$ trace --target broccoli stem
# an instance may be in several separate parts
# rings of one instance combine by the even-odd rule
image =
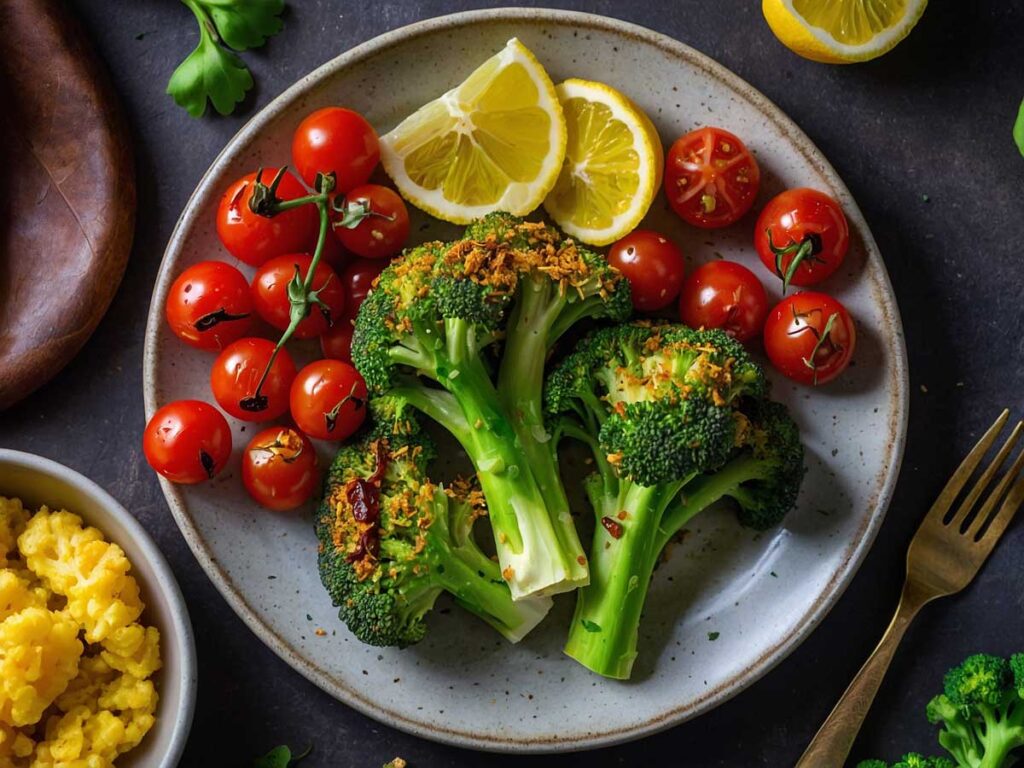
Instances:
[[[685,486],[685,492],[676,503],[666,512],[658,532],[657,547],[660,552],[677,532],[696,515],[725,496],[739,497],[743,492],[741,485],[746,482],[766,477],[768,472],[764,462],[754,457],[749,453],[743,453],[726,464],[714,473],[696,478]]]
[[[508,324],[505,346],[498,378],[498,394],[510,418],[516,436],[542,495],[561,549],[569,556],[571,579],[578,586],[586,584],[588,577],[585,555],[572,517],[568,500],[561,480],[553,441],[545,426],[542,403],[545,364],[551,341],[550,328],[566,307],[565,297],[560,295],[557,284],[544,277],[525,281],[521,287]]]
[[[503,575],[516,599],[535,594],[552,594],[573,589],[577,586],[572,577],[576,566],[576,554],[563,548],[548,512],[545,498],[538,487],[533,474],[517,446],[514,431],[498,405],[497,395],[478,356],[464,362],[440,378],[441,382],[458,400],[470,430],[463,446],[473,463],[487,500]]]
[[[591,551],[589,585],[579,591],[575,612],[564,652],[596,673],[612,678],[628,679],[637,653],[638,628],[651,576],[659,556],[658,532],[665,509],[677,495],[682,484],[646,486],[623,482],[617,495],[602,495],[594,508],[598,519]],[[601,522],[603,517],[620,526],[621,537],[616,539]]]
[[[1000,768],[1007,764],[1008,755],[1024,743],[1024,705],[1010,705],[1010,712],[997,712],[995,708],[984,705],[977,706],[984,718],[985,728],[977,735],[984,746],[984,756],[977,768]]]
[[[473,544],[454,548],[451,556],[444,561],[444,572],[436,577],[445,590],[451,593],[460,605],[489,624],[512,643],[518,642],[546,616],[551,604],[550,598],[531,598],[518,601],[513,600],[508,587],[502,578],[499,566]]]
[[[538,594],[554,594],[576,588],[581,550],[566,550],[549,516],[545,498],[518,446],[515,434],[500,404],[499,398],[467,324],[461,321],[446,321],[445,339],[441,349],[422,333],[417,333],[420,349],[431,350],[428,375],[445,389],[434,389],[409,376],[399,379],[391,391],[445,427],[461,444],[472,461],[487,500],[502,573],[515,600]]]

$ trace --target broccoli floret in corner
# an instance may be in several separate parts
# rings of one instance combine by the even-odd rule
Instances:
[[[551,489],[547,475],[539,479],[533,470],[527,447],[518,437],[522,432],[491,378],[485,350],[504,334],[523,263],[541,258],[533,251],[510,250],[492,237],[483,241],[467,239],[451,244],[429,243],[410,250],[383,272],[360,309],[353,336],[352,357],[374,395],[394,393],[441,424],[459,440],[474,465],[488,504],[502,573],[516,598],[573,590],[588,580],[585,556],[566,506],[561,505],[561,485]],[[543,472],[555,473],[554,461],[548,448],[550,466],[538,465]]]
[[[585,338],[548,377],[544,401],[557,435],[579,439],[591,447],[597,471],[584,484],[597,519],[590,560],[591,584],[580,590],[565,652],[590,669],[607,677],[628,678],[635,658],[639,622],[652,572],[666,544],[692,517],[725,496],[738,502],[740,523],[760,529],[776,524],[793,505],[803,476],[803,454],[797,429],[783,406],[762,400],[767,386],[762,372],[740,345],[720,331],[695,331],[683,326],[636,322],[602,329]]]
[[[941,757],[926,757],[918,753],[908,753],[897,762],[891,765],[882,760],[865,760],[857,764],[856,768],[956,768],[955,764],[947,758]]]
[[[943,692],[930,701],[927,708],[928,719],[933,723],[942,723],[943,729],[939,735],[939,741],[962,768],[998,768],[1009,764],[1008,759],[1013,751],[1024,745],[1024,700],[1021,695],[1024,688],[1024,660],[1018,655],[1009,660],[986,654],[974,654],[946,674]]]
[[[424,618],[444,590],[450,593],[460,605],[480,617],[512,642],[517,642],[544,618],[551,606],[550,598],[531,598],[514,602],[497,564],[480,549],[472,536],[473,523],[487,511],[480,491],[462,480],[445,489],[428,480],[426,467],[434,451],[411,411],[393,397],[373,400],[373,424],[362,438],[342,448],[332,464],[316,519],[320,576],[343,620],[358,639],[371,645],[404,647],[420,641],[426,633]]]

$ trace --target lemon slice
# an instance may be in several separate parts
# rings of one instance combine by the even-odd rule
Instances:
[[[796,53],[806,58],[827,63],[848,63],[864,61],[878,57],[890,50],[910,33],[925,10],[928,0],[762,0],[762,11],[771,29],[783,44]]]
[[[564,156],[566,139],[565,123],[552,81],[532,53],[517,38],[511,39],[503,50],[482,64],[463,83],[420,108],[380,140],[384,168],[407,200],[438,218],[463,225],[496,209],[524,216],[540,205],[556,180]]]
[[[604,84],[571,78],[555,88],[565,116],[567,131],[566,156],[556,183],[544,202],[546,211],[566,233],[583,242],[593,245],[605,245],[617,240],[636,227],[647,211],[660,185],[663,168],[663,152],[659,137],[650,119],[624,95]]]

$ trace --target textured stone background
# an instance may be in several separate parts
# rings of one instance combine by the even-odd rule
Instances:
[[[910,429],[902,477],[878,541],[845,596],[807,642],[761,682],[711,714],[647,740],[593,753],[555,757],[488,756],[431,744],[379,725],[326,696],[263,647],[220,598],[187,549],[141,456],[143,328],[151,290],[166,240],[194,185],[221,147],[254,112],[300,76],[351,46],[412,21],[490,3],[454,1],[364,3],[290,0],[285,31],[261,51],[244,55],[257,79],[257,89],[234,117],[192,120],[163,93],[170,71],[195,45],[195,24],[186,8],[170,0],[72,0],[106,60],[135,132],[141,202],[135,246],[124,283],[97,333],[74,362],[48,386],[0,418],[0,444],[49,456],[95,478],[139,516],[168,557],[189,603],[200,655],[200,691],[195,723],[183,766],[246,766],[252,757],[279,743],[317,747],[303,767],[374,768],[397,754],[417,768],[468,766],[791,766],[883,630],[899,593],[905,547],[921,515],[975,438],[1005,404],[1022,416],[1024,375],[1021,246],[1024,236],[1024,162],[1010,140],[1011,124],[1024,90],[1023,4],[991,0],[968,4],[936,0],[910,38],[880,61],[852,67],[827,67],[798,59],[776,42],[752,0],[612,2],[547,2],[613,16],[655,28],[707,53],[752,83],[793,117],[832,161],[862,207],[888,265],[902,311],[910,353],[912,387]],[[854,752],[856,756],[896,756],[907,749],[938,750],[922,709],[948,666],[976,649],[1004,653],[1024,649],[1024,527],[1018,524],[968,591],[928,608],[908,634]]]

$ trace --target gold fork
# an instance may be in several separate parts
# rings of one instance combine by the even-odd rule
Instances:
[[[907,573],[898,608],[881,641],[857,674],[798,762],[795,768],[842,768],[898,646],[909,624],[924,605],[932,600],[958,592],[970,583],[1006,529],[1024,498],[1024,451],[1020,452],[1010,467],[974,514],[978,502],[1013,450],[1024,427],[1024,422],[1018,422],[1003,445],[951,516],[954,503],[1008,421],[1009,411],[1005,409],[956,470],[925,517],[911,542],[907,557]]]

